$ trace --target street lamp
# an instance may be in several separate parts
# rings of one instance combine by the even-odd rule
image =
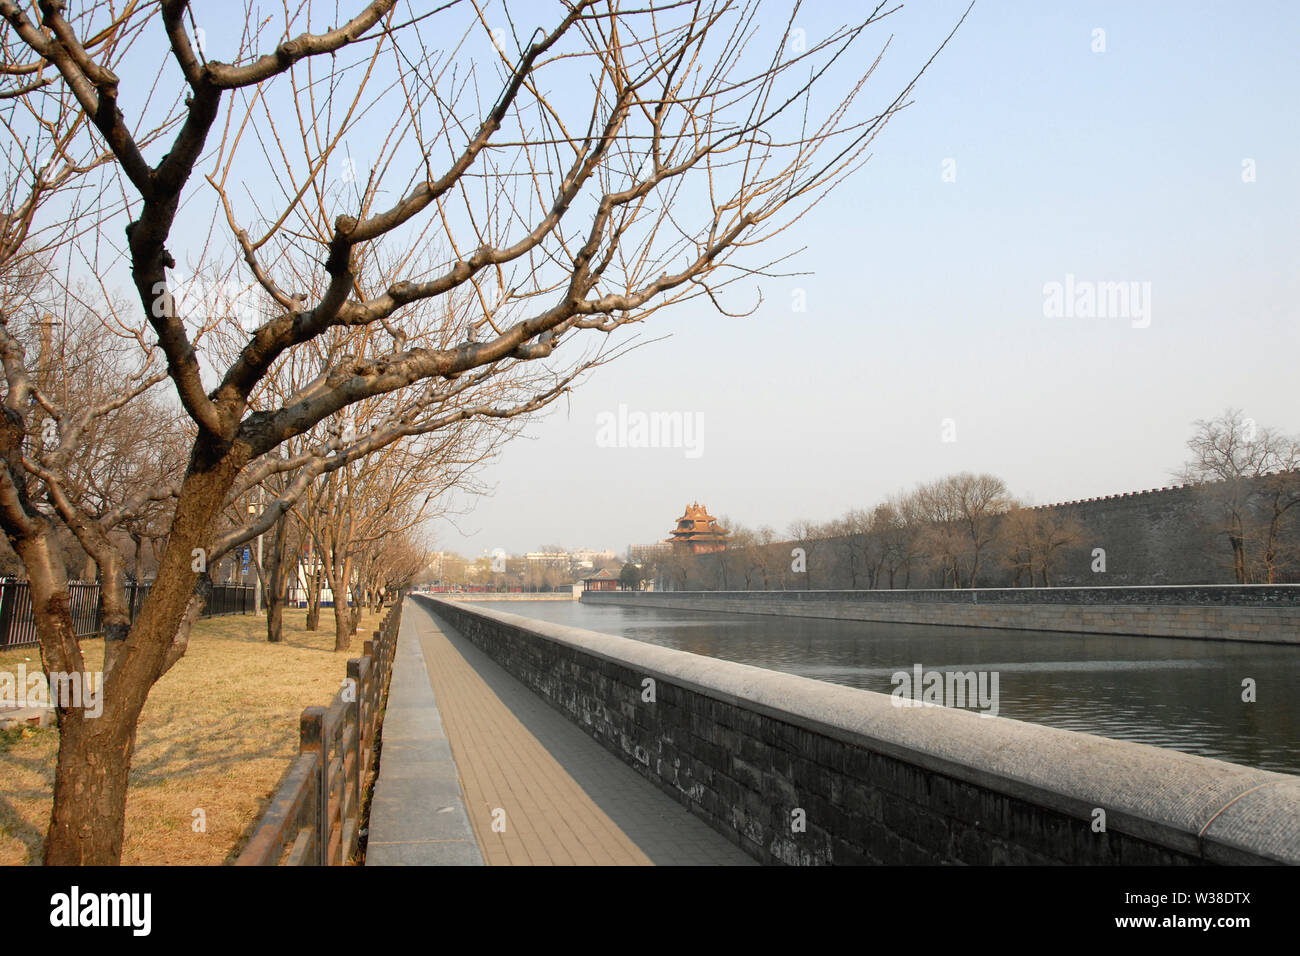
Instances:
[[[255,616],[261,615],[261,568],[263,556],[263,547],[262,536],[260,533],[257,537],[257,563],[254,569],[256,577],[254,585],[254,592]],[[250,502],[248,506],[248,514],[255,519],[261,515],[264,509],[263,500],[263,489],[258,487],[258,502]]]

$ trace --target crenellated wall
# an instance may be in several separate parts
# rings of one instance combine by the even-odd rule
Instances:
[[[1223,528],[1222,507],[1206,492],[1214,486],[1175,486],[1037,506],[1030,510],[1076,519],[1082,533],[1078,543],[1053,553],[1049,583],[1053,586],[1137,586],[1231,584],[1236,580],[1230,547]],[[791,550],[800,542],[788,541],[770,543],[766,559],[747,558],[744,551],[673,559],[661,566],[658,587],[682,589],[784,589],[804,586],[808,576],[792,571]],[[882,561],[878,542],[869,561],[861,537],[834,536],[803,542],[814,590],[871,587],[869,563]],[[1009,546],[995,520],[993,537],[981,557],[978,582],[981,587],[1011,587],[1023,583],[1004,559]],[[894,588],[946,587],[943,567],[928,555],[923,544],[915,543],[917,551],[895,571]],[[1300,562],[1293,558],[1300,550],[1300,508],[1284,512],[1278,537],[1282,558],[1274,568],[1275,580],[1284,583],[1300,583]],[[891,587],[883,563],[875,587]],[[1259,542],[1252,539],[1248,551],[1258,559]],[[1104,553],[1104,567],[1097,561],[1098,549]],[[1042,567],[1038,567],[1035,583],[1041,584]],[[962,558],[968,574],[971,555]],[[1260,483],[1256,492],[1263,496],[1266,486]]]
[[[1105,865],[1300,864],[1300,778],[1156,748],[941,707],[899,708],[892,697],[471,606],[416,597],[419,606],[437,614],[613,753],[761,862],[796,864],[1101,864]]]
[[[1077,519],[1085,528],[1088,541],[1065,557],[1054,570],[1053,585],[1061,586],[1106,584],[1113,586],[1173,585],[1233,582],[1233,574],[1229,565],[1230,551],[1225,541],[1215,541],[1206,528],[1213,523],[1204,504],[1192,487],[1177,486],[1040,506],[1039,510],[1053,510]],[[1091,551],[1098,546],[1106,551],[1106,571],[1102,576],[1091,571]]]

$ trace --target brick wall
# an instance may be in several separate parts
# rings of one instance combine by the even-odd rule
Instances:
[[[1055,586],[1136,586],[1228,584],[1235,582],[1231,549],[1224,533],[1222,510],[1197,487],[1176,486],[1038,506],[1040,510],[1076,519],[1084,532],[1079,545],[1061,550],[1054,557],[1050,583]],[[810,551],[809,563],[817,588],[845,588],[866,586],[854,577],[846,555],[847,538],[834,537],[820,540]],[[743,586],[739,566],[724,572],[717,555],[703,555],[688,562],[688,581],[682,588]],[[1007,543],[995,541],[984,555],[978,582],[985,587],[1003,587],[1015,585],[1014,572],[1001,560]],[[922,555],[913,562],[910,572],[900,570],[894,582],[897,587],[943,586],[942,573]],[[1281,536],[1285,551],[1300,544],[1300,517],[1293,508],[1282,522]],[[1300,582],[1300,568],[1292,565],[1279,568],[1277,581]],[[773,564],[773,578],[788,585],[804,582],[803,575],[785,575]],[[797,542],[782,542],[774,546],[788,567],[790,550]],[[1095,548],[1105,551],[1105,572],[1093,571]],[[749,588],[763,587],[754,574]],[[861,566],[856,571],[860,580],[866,573]],[[1249,546],[1254,554],[1258,541]]]
[[[435,612],[604,746],[761,862],[796,864],[1109,864],[1300,863],[1300,779],[1151,747],[944,708],[897,708],[891,697],[480,608],[420,598],[418,603]],[[1105,831],[1094,830],[1098,809],[1105,812]]]
[[[841,591],[625,592],[583,594],[583,602],[718,612],[743,613],[963,627],[973,627],[1300,644],[1300,585],[1166,588],[1094,588]]]
[[[1206,505],[1193,488],[1181,486],[1043,506],[1077,519],[1086,530],[1086,546],[1070,552],[1054,571],[1053,585],[1090,585],[1100,577],[1091,571],[1091,548],[1105,548],[1107,558],[1105,582],[1112,585],[1150,585],[1224,583],[1233,581],[1230,549],[1225,538],[1215,537],[1210,529],[1216,525],[1214,510]]]

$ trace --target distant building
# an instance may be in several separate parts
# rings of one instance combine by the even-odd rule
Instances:
[[[530,552],[525,555],[529,567],[552,567],[567,571],[570,567],[570,555],[566,552]]]
[[[296,572],[290,579],[286,588],[286,601],[291,606],[302,608],[308,607],[314,578],[314,588],[319,594],[320,606],[325,607],[332,607],[335,601],[333,591],[324,566],[316,554],[309,549],[298,557]],[[345,598],[351,604],[351,594],[345,590]]]
[[[668,559],[672,554],[673,546],[671,542],[659,542],[654,544],[638,545],[629,545],[628,552],[630,561],[639,566],[653,566],[664,560]]]
[[[720,526],[715,518],[709,515],[705,507],[696,502],[687,506],[683,515],[677,519],[676,528],[672,531],[670,540],[674,547],[681,548],[693,554],[703,554],[726,550],[728,531]]]
[[[618,575],[607,568],[599,571],[582,579],[584,591],[613,591],[622,589]]]
[[[611,550],[578,549],[572,552],[571,556],[576,567],[587,569],[594,568],[597,563],[608,565],[616,560],[615,552]]]

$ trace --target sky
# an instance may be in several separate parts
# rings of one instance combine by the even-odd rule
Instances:
[[[1284,2],[1042,2],[1038,0],[977,0],[967,19],[918,84],[911,105],[888,124],[863,168],[781,237],[773,253],[795,253],[784,269],[802,275],[738,283],[727,303],[753,313],[741,319],[722,315],[701,301],[659,313],[635,330],[640,347],[594,373],[554,409],[531,422],[478,477],[493,493],[449,502],[453,514],[429,523],[436,547],[468,554],[534,551],[544,544],[602,549],[663,540],[686,504],[699,500],[717,517],[784,532],[794,520],[827,521],[944,474],[965,470],[996,473],[1024,500],[1039,504],[1172,485],[1195,422],[1237,407],[1260,424],[1300,434],[1296,389],[1300,135],[1294,108],[1300,100],[1300,5]],[[890,47],[862,97],[866,106],[887,104],[942,42],[966,10],[966,1],[910,2],[870,31],[859,49],[864,67],[888,39]],[[633,447],[617,422],[677,412],[693,431],[678,447]],[[810,43],[863,12],[859,3],[809,2],[795,21]],[[1128,310],[1115,316],[1074,297],[1105,286],[1129,293]],[[1070,290],[1070,308],[1052,310],[1052,289]],[[220,19],[210,22],[211,44],[223,43]]]
[[[1300,32],[1300,6],[1283,3],[1050,3],[980,2],[919,84],[912,105],[888,126],[867,166],[797,226],[795,268],[814,275],[763,283],[763,304],[753,316],[736,320],[693,305],[655,318],[640,331],[645,345],[594,374],[564,407],[528,427],[481,476],[495,491],[466,514],[434,524],[439,546],[471,555],[498,547],[517,553],[545,544],[617,548],[664,539],[687,503],[699,500],[715,515],[783,531],[796,519],[827,521],[922,481],[960,470],[993,472],[1023,499],[1038,504],[1172,485],[1194,423],[1236,407],[1261,424],[1300,433],[1297,393],[1300,126],[1293,121],[1300,79],[1292,42]],[[892,70],[872,80],[887,89],[923,61],[965,10],[965,3],[908,4],[890,21]],[[603,447],[600,422],[617,421],[621,405],[626,415],[681,412],[700,428],[689,448]],[[1045,314],[1045,285],[1124,282],[1135,295],[1125,316]],[[810,35],[845,18],[826,2],[807,26]],[[807,311],[794,311],[800,289]]]

